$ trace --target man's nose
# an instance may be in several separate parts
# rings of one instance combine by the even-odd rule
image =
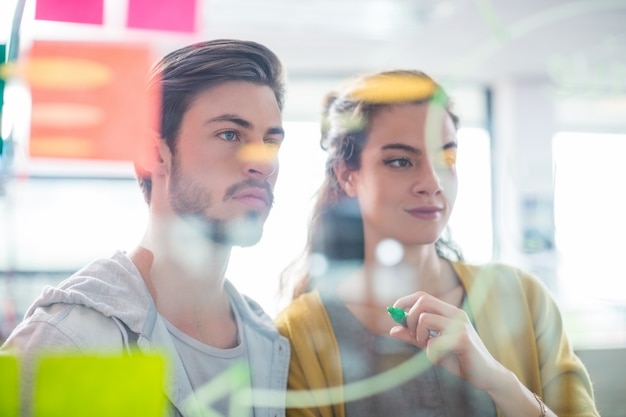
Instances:
[[[263,143],[248,143],[243,146],[238,153],[238,157],[243,163],[243,169],[245,174],[252,177],[266,179],[275,173],[278,167],[277,152],[277,148]]]

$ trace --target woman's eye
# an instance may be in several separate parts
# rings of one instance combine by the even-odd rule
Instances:
[[[226,131],[219,134],[217,135],[221,138],[227,141],[232,141],[236,140],[238,136],[236,131]]]
[[[411,163],[409,159],[405,158],[396,158],[394,159],[390,159],[386,161],[385,160],[386,165],[394,167],[406,167],[411,166]]]

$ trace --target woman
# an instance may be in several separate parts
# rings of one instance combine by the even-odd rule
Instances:
[[[573,352],[563,329],[560,312],[547,290],[536,278],[513,267],[497,264],[478,266],[466,264],[445,233],[456,196],[457,180],[455,169],[458,121],[442,88],[423,72],[391,71],[363,77],[341,94],[329,99],[323,123],[321,145],[328,153],[326,177],[318,193],[305,254],[307,273],[295,286],[293,302],[277,316],[278,330],[292,342],[288,402],[290,416],[509,416],[597,416],[589,375]],[[396,324],[387,314],[388,305],[406,311],[406,319]]]

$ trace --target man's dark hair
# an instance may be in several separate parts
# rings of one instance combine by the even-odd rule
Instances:
[[[171,152],[175,154],[176,142],[183,116],[197,95],[208,88],[230,81],[244,81],[267,86],[273,90],[279,109],[283,110],[285,84],[282,64],[278,58],[270,49],[256,42],[230,39],[219,39],[193,44],[176,50],[163,57],[153,68],[149,75],[148,90],[161,96],[160,138],[165,140]],[[152,184],[151,174],[136,164],[137,177],[147,203],[150,203]]]

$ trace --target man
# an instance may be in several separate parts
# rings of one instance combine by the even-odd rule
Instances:
[[[26,360],[38,351],[65,350],[123,352],[135,347],[143,351],[157,349],[167,352],[172,380],[166,391],[174,415],[191,415],[203,407],[225,416],[235,412],[228,394],[212,404],[205,404],[193,394],[219,375],[243,364],[249,369],[250,387],[280,392],[285,390],[289,358],[289,343],[277,333],[270,319],[255,302],[238,293],[224,276],[232,246],[250,246],[258,241],[273,201],[272,191],[278,174],[276,153],[284,137],[281,118],[284,90],[282,67],[277,57],[267,48],[254,42],[233,40],[216,40],[184,47],[165,56],[152,71],[149,86],[162,94],[161,133],[155,136],[148,152],[135,164],[139,182],[149,207],[149,222],[143,239],[134,251],[115,253],[111,258],[96,260],[54,288],[48,286],[29,309],[24,320],[7,339],[3,349],[20,352]],[[267,403],[237,411],[237,415],[273,416],[284,415],[284,406]]]

